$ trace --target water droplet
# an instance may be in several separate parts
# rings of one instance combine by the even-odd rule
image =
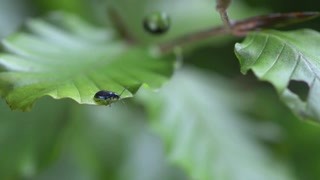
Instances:
[[[167,32],[170,26],[170,19],[168,15],[166,13],[162,12],[154,12],[149,15],[144,19],[143,24],[144,29],[148,32],[155,35],[159,35],[163,34]]]

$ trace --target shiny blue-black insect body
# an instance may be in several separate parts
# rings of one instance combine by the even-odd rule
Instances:
[[[94,100],[97,104],[104,105],[110,105],[110,104],[119,100],[122,94],[125,90],[125,88],[121,93],[120,95],[116,93],[111,91],[101,90],[97,92],[94,96]]]

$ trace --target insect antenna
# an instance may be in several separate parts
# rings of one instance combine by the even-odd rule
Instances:
[[[125,108],[128,112],[128,107],[126,103],[125,103],[123,99],[120,99],[120,100],[122,104]],[[124,92],[126,90],[127,90],[126,86],[119,95],[120,98],[121,96]]]
[[[120,98],[121,96],[124,92],[124,91],[128,89],[126,88],[125,86],[123,90],[119,95]],[[121,102],[128,110],[128,108],[126,104],[122,99]]]
[[[120,94],[119,95],[120,98],[121,96],[127,88],[124,88]]]

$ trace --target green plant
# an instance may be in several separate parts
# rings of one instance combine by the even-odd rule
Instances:
[[[253,16],[268,11],[250,7],[241,1],[234,2],[218,0],[216,7],[218,13],[214,14],[214,2],[185,0],[173,1],[152,1],[140,0],[133,4],[126,0],[92,2],[72,0],[68,1],[39,1],[33,0],[31,4],[47,14],[42,18],[26,19],[24,28],[5,37],[2,41],[3,50],[0,56],[0,93],[11,109],[31,112],[12,112],[2,103],[2,116],[0,125],[0,179],[19,179],[23,178],[40,179],[118,179],[232,179],[288,179],[305,178],[314,179],[320,176],[316,168],[310,172],[300,166],[311,162],[315,167],[320,166],[320,158],[308,161],[297,160],[295,150],[308,151],[298,145],[309,139],[311,146],[320,134],[318,127],[310,124],[299,124],[291,114],[277,99],[269,86],[251,79],[255,76],[243,77],[236,66],[232,48],[235,41],[245,41],[235,44],[235,53],[240,63],[242,74],[250,70],[261,80],[271,82],[284,104],[302,120],[320,121],[319,50],[320,34],[308,28],[291,31],[270,30],[280,26],[284,27],[320,16],[318,12],[285,13]],[[118,95],[116,101],[96,102],[95,94],[102,90]],[[283,138],[283,134],[293,136],[298,130],[311,134],[299,137],[295,143]],[[230,21],[230,17],[237,17],[244,20]],[[2,7],[10,5],[4,1]],[[105,23],[106,15],[106,10],[109,20]],[[156,21],[155,25],[145,21]],[[295,146],[292,150],[286,146]],[[53,102],[52,98],[61,100]],[[61,11],[51,11],[57,8]],[[146,18],[150,13],[152,18]],[[159,23],[160,28],[154,28]],[[120,101],[126,101],[123,106]]]

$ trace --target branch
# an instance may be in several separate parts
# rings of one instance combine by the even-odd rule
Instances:
[[[249,32],[265,28],[286,26],[288,25],[297,23],[319,17],[320,13],[318,12],[293,12],[291,13],[278,13],[260,16],[253,17],[243,20],[234,22],[230,24],[230,30],[225,28],[225,26],[214,27],[206,30],[189,34],[177,39],[158,45],[161,53],[165,54],[171,52],[177,46],[182,46],[189,43],[206,39],[212,37],[220,35],[233,35],[239,37],[243,37]]]
[[[231,0],[216,0],[217,2],[216,8],[219,13],[223,23],[224,23],[225,28],[228,30],[232,29],[231,28],[231,24],[228,16],[227,11],[226,11],[229,6],[231,2]]]

